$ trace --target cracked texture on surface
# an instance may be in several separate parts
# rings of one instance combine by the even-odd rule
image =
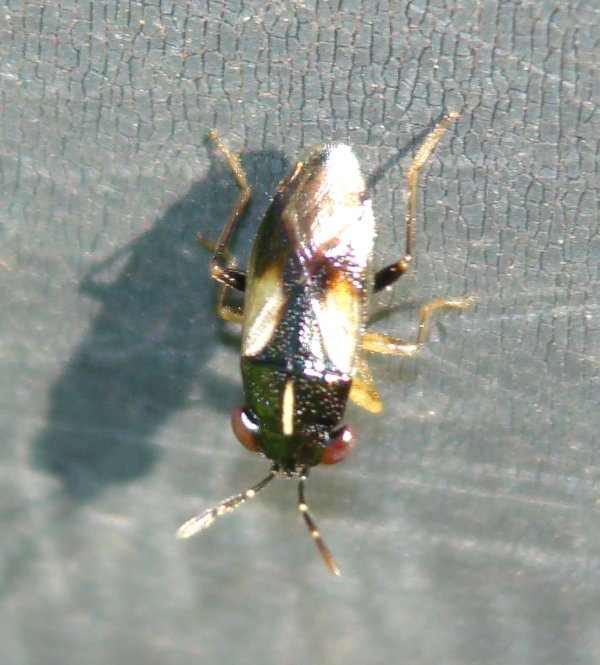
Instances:
[[[0,652],[5,663],[248,663],[446,663],[450,665],[595,664],[600,653],[599,368],[600,10],[595,3],[538,1],[308,2],[41,2],[8,0],[0,11],[0,290],[3,304],[0,399],[3,536],[0,543]],[[267,464],[243,451],[229,429],[229,413],[242,400],[236,352],[239,337],[217,321],[206,251],[196,246],[196,233],[215,239],[237,195],[234,179],[204,138],[211,127],[243,158],[255,195],[236,249],[242,262],[269,193],[297,155],[315,143],[336,139],[353,144],[367,175],[387,163],[373,194],[378,224],[377,265],[393,260],[404,248],[405,173],[419,140],[445,108],[462,111],[459,122],[443,137],[421,179],[414,271],[376,302],[394,308],[375,327],[403,338],[413,334],[419,305],[440,296],[476,295],[476,307],[440,316],[425,350],[412,360],[373,358],[371,366],[386,406],[380,419],[351,408],[348,417],[360,436],[357,452],[336,469],[315,469],[307,488],[310,506],[342,569],[342,580],[329,579],[300,525],[291,484],[282,481],[190,543],[176,542],[173,530],[188,516],[257,481]]]

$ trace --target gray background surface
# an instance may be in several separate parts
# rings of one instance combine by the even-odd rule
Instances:
[[[574,665],[600,663],[599,310],[597,295],[599,262],[600,9],[590,1],[269,2],[15,2],[3,3],[0,19],[0,285],[3,307],[0,354],[0,518],[0,661],[5,665],[244,663]],[[229,146],[240,151],[256,195],[237,247],[242,258],[275,184],[301,149],[331,137],[352,143],[367,173],[396,157],[373,193],[379,223],[378,264],[402,252],[406,169],[418,138],[446,106],[463,114],[439,145],[422,181],[415,271],[377,302],[395,308],[377,327],[403,337],[413,333],[419,305],[438,296],[475,294],[478,306],[441,317],[423,354],[411,360],[373,358],[372,366],[387,407],[379,419],[353,408],[347,416],[360,434],[361,446],[342,466],[315,470],[308,487],[309,502],[345,576],[336,581],[323,568],[295,509],[295,485],[282,481],[195,540],[180,543],[172,536],[181,520],[262,478],[268,465],[239,446],[229,428],[229,411],[242,400],[236,355],[237,335],[217,321],[207,255],[194,241],[197,231],[215,239],[238,191],[224,164],[204,139],[215,126]]]

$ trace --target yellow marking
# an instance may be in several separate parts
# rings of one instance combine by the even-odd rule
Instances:
[[[322,302],[319,302],[315,308],[324,346],[328,356],[336,367],[343,372],[349,373],[353,371],[359,339],[361,320],[363,309],[363,295],[349,280],[348,276],[339,272],[325,289]]]
[[[243,355],[253,356],[261,352],[271,339],[279,324],[286,302],[281,276],[282,272],[281,262],[274,262],[259,276],[255,277],[249,281],[246,297],[243,322],[243,340],[242,351]]]
[[[353,378],[349,396],[352,401],[360,407],[374,414],[382,413],[383,408],[383,404],[371,377],[366,378],[363,374]]]
[[[292,379],[288,379],[285,384],[282,405],[282,418],[281,418],[283,434],[289,436],[293,434],[294,430],[294,416],[295,404],[294,383]]]

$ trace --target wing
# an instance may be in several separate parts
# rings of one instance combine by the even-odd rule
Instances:
[[[301,299],[313,310],[324,350],[333,365],[343,373],[353,374],[365,321],[367,300],[370,289],[370,270],[374,238],[374,220],[370,201],[365,192],[365,186],[356,157],[348,146],[341,144],[326,144],[313,150],[296,164],[291,174],[282,182],[258,232],[250,262],[246,295],[242,354],[254,355],[262,351],[272,338],[284,316],[292,292],[304,291],[307,298]]]

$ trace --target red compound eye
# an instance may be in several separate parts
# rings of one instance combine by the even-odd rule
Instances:
[[[250,418],[244,408],[238,407],[233,411],[231,420],[233,430],[237,438],[243,446],[253,452],[261,452],[257,443],[256,434],[259,428]]]
[[[350,426],[345,426],[331,434],[331,441],[325,449],[321,463],[329,465],[339,463],[350,453],[357,443],[357,440],[353,430]]]

